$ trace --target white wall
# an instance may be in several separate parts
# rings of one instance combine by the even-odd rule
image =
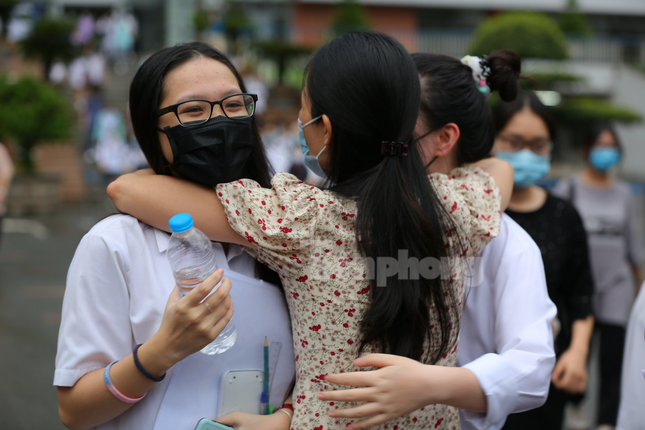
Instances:
[[[633,125],[621,125],[616,127],[621,140],[625,148],[626,155],[622,163],[622,173],[630,178],[641,180],[645,180],[645,123]],[[645,117],[645,73],[634,70],[626,66],[620,68],[614,85],[613,100],[617,103],[631,107],[637,110]]]

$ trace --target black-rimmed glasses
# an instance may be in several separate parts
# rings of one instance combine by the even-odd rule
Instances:
[[[523,139],[515,136],[504,136],[502,135],[497,137],[500,141],[505,142],[504,148],[503,149],[508,151],[515,152],[519,151],[525,148],[527,148],[538,155],[548,155],[551,153],[553,146],[552,142],[543,138],[539,138],[529,141]]]
[[[258,98],[257,94],[235,94],[218,101],[196,100],[190,100],[176,104],[161,109],[157,112],[159,117],[168,113],[173,112],[182,126],[189,126],[198,125],[207,122],[211,117],[215,105],[219,105],[223,113],[227,118],[236,119],[248,118],[253,116],[255,112],[255,105]]]

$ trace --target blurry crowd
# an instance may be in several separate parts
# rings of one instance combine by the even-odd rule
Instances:
[[[61,62],[54,64],[50,74],[50,80],[56,84],[67,84],[73,93],[75,107],[82,137],[82,149],[85,162],[89,165],[95,165],[103,179],[96,178],[92,169],[86,172],[86,178],[90,183],[100,181],[105,185],[118,176],[146,166],[146,161],[133,136],[125,107],[112,102],[106,96],[106,85],[112,75],[118,76],[127,73],[132,63],[136,61],[135,46],[138,33],[138,22],[135,16],[125,9],[115,9],[107,13],[98,15],[85,11],[77,17],[75,30],[71,38],[73,43],[82,50],[82,54],[67,66]]]

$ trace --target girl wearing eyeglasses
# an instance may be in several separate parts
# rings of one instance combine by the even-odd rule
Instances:
[[[214,243],[212,247],[219,270],[180,300],[166,253],[170,235],[127,215],[113,215],[96,224],[80,243],[69,270],[62,312],[54,382],[57,387],[61,422],[69,428],[128,429],[194,429],[200,418],[217,418],[222,376],[227,371],[263,368],[263,347],[265,336],[272,342],[282,342],[277,370],[271,375],[272,403],[280,407],[295,376],[295,359],[288,312],[279,278],[272,270],[257,262],[235,244]],[[138,70],[131,85],[129,104],[134,132],[154,175],[182,178],[202,190],[211,190],[216,183],[251,177],[263,186],[269,187],[269,166],[253,119],[256,95],[247,94],[239,73],[222,53],[202,43],[191,43],[161,50],[152,55]],[[209,356],[197,352],[218,336],[233,315],[235,305],[238,342],[224,354]],[[239,425],[288,428],[292,411],[287,407],[270,416],[245,414],[234,418]],[[184,210],[181,196],[172,196],[172,190],[163,190],[161,201],[174,200]],[[228,275],[216,292],[205,298],[224,275]]]
[[[281,274],[290,310],[297,364],[292,429],[352,429],[350,420],[327,415],[339,406],[319,400],[315,393],[331,389],[324,375],[355,370],[352,361],[363,352],[386,352],[444,366],[455,365],[466,265],[499,230],[500,195],[510,197],[511,172],[507,163],[491,159],[447,174],[427,175],[414,134],[420,106],[420,81],[414,61],[400,44],[387,35],[357,32],[336,38],[319,49],[309,62],[302,96],[300,140],[308,167],[328,177],[329,188],[313,187],[288,174],[276,173],[269,189],[250,179],[218,185],[213,192],[175,178],[133,173],[118,180],[108,190],[118,208],[161,228],[180,207],[194,214],[197,226],[213,239],[245,245],[248,252]],[[451,429],[459,424],[457,409],[443,405],[432,405],[407,414],[387,425],[408,429]],[[452,386],[459,397],[470,396],[474,402],[486,403],[473,375],[455,372]]]
[[[541,250],[549,296],[556,306],[558,313],[553,326],[555,349],[557,361],[551,377],[552,384],[545,404],[540,408],[508,416],[504,429],[561,429],[565,405],[570,395],[584,392],[587,380],[587,358],[593,325],[591,302],[593,287],[585,230],[579,214],[570,203],[551,194],[537,184],[549,172],[552,143],[556,136],[555,122],[547,107],[542,104],[533,92],[521,92],[516,100],[510,103],[500,103],[493,109],[493,119],[497,135],[494,148],[496,157],[506,160],[514,166],[514,189],[506,213],[528,232]]]

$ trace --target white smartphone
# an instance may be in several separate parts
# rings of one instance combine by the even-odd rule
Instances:
[[[264,377],[264,372],[259,369],[253,369],[249,370],[232,370],[225,373],[222,377],[220,388],[220,397],[218,412],[218,418],[233,412],[242,412],[252,414],[259,414],[261,406],[261,397],[263,389]]]

